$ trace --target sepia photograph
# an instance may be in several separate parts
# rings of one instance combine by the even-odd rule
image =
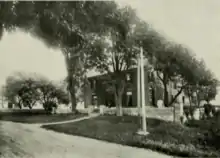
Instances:
[[[220,157],[220,72],[218,68],[220,64],[220,0],[129,0],[101,1],[97,0],[61,1],[5,1],[0,1],[0,158],[170,158],[193,157]]]

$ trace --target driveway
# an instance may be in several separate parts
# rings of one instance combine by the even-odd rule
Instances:
[[[76,136],[72,136],[47,130],[43,129],[38,126],[18,123],[6,122],[1,121],[0,124],[0,137],[4,139],[5,146],[1,147],[1,153],[0,158],[62,158],[122,158],[137,158],[171,158],[171,156],[164,155],[150,150],[141,149],[109,143],[101,141],[80,137]]]

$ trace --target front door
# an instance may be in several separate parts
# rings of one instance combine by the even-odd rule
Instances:
[[[133,106],[132,97],[132,92],[128,91],[130,92],[127,92],[127,97],[126,106],[128,107],[132,107]]]
[[[93,95],[92,98],[92,105],[96,107],[99,106],[96,104],[98,104],[97,100],[97,96],[95,95]]]

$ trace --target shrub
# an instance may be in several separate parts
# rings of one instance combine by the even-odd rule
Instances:
[[[215,108],[214,117],[220,117],[220,109],[216,110]]]
[[[190,116],[192,118],[193,118],[195,110],[196,110],[196,107],[194,106],[189,106],[191,107],[185,106],[184,109],[184,113],[188,120]]]
[[[209,138],[210,144],[214,145],[216,148],[220,148],[220,119],[219,110],[216,115],[211,119],[209,120],[210,128],[209,130],[210,132]]]
[[[210,116],[211,110],[211,104],[204,104],[204,113],[208,118]]]
[[[3,92],[4,97],[6,97],[8,101],[12,103],[21,109],[23,105],[23,107],[29,107],[31,110],[37,101],[39,96],[37,90],[36,86],[37,87],[36,83],[34,79],[30,77],[22,77],[20,78],[16,76],[11,76],[7,78],[6,83],[6,87],[4,91]]]
[[[204,104],[204,113],[206,117],[210,118],[212,114],[215,115],[216,111],[215,107],[211,104],[207,103],[209,104]]]
[[[203,142],[207,147],[207,145],[218,149],[219,147],[220,149],[220,118],[219,111],[217,111],[215,116],[214,117],[203,120],[189,120],[185,125],[189,127],[196,128],[204,132],[205,133]]]
[[[46,101],[43,105],[43,106],[45,110],[48,114],[51,114],[54,108],[56,109],[58,106],[56,103],[57,102],[51,101]]]
[[[47,112],[52,112],[52,109],[55,108],[60,104],[66,104],[66,106],[69,102],[69,98],[67,92],[62,89],[62,88],[57,86],[51,82],[47,80],[41,80],[37,81],[39,97],[39,102],[41,102],[43,104],[44,108]]]

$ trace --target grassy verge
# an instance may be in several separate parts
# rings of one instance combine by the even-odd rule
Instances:
[[[44,112],[44,110],[15,110],[17,111],[9,112],[0,112],[0,120],[16,122],[25,123],[31,123],[29,124],[36,123],[50,123],[55,122],[66,121],[76,119],[87,115],[85,114],[75,114],[71,113],[63,114],[57,114],[49,115]]]
[[[139,121],[137,117],[129,116],[120,117],[112,116],[102,116],[88,120],[84,120],[79,122],[64,124],[56,125],[42,126],[43,128],[72,135],[76,135],[103,140],[120,144],[150,149],[162,152],[167,154],[179,156],[196,157],[215,157],[220,156],[219,152],[212,147],[207,145],[205,140],[206,136],[206,132],[196,128],[191,128],[185,127],[181,125],[170,122],[163,121],[158,119],[153,119],[147,118],[147,124],[148,130],[150,134],[146,136],[139,136],[135,134],[138,129],[138,123]]]

